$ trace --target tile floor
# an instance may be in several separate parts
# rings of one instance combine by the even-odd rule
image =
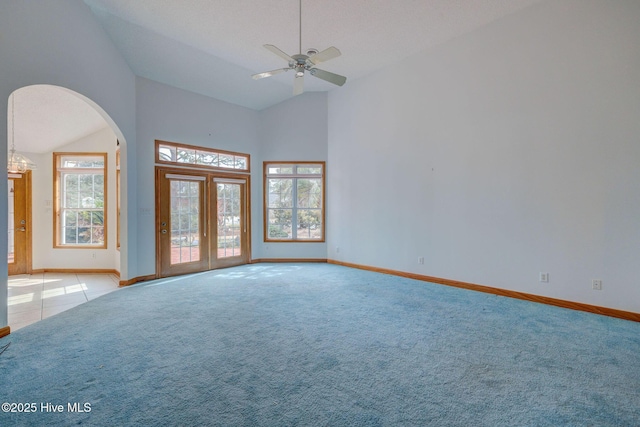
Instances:
[[[42,273],[40,274],[10,276],[8,282],[8,322],[12,332],[31,324],[64,311],[110,292],[118,290],[119,278],[112,274],[86,274],[52,273]]]

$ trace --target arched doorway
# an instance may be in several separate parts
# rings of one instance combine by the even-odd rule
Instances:
[[[119,247],[121,189],[119,163],[125,158],[126,142],[121,132],[108,115],[94,102],[78,93],[62,87],[49,85],[31,85],[15,90],[8,99],[8,148],[14,145],[17,152],[27,155],[37,166],[27,174],[14,174],[9,176],[9,204],[8,262],[15,262],[26,256],[27,271],[8,269],[9,274],[49,271],[121,271],[121,259],[125,258],[126,247]],[[53,163],[56,158],[68,159],[98,153],[104,154],[102,201],[95,197],[100,191],[85,195],[82,190],[67,188],[70,181],[60,177],[70,175],[68,169],[61,173],[61,162]],[[78,218],[88,213],[93,220],[91,235],[100,235],[100,229],[104,230],[104,244],[96,246],[88,245],[80,237],[69,245],[67,237],[75,231],[77,236],[85,234]],[[75,198],[76,206],[68,206],[71,213],[81,210],[74,221],[69,220],[71,214],[61,219],[61,206]],[[23,247],[16,244],[16,236],[29,239],[25,255],[13,249]],[[18,204],[26,202],[26,219],[16,213]],[[80,179],[89,175],[83,166],[78,173]],[[94,213],[103,207],[102,219]],[[16,194],[26,187],[26,197]]]

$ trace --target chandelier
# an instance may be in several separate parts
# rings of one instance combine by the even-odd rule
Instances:
[[[11,146],[8,158],[7,169],[9,173],[17,173],[21,174],[26,172],[28,170],[35,169],[36,165],[30,159],[23,155],[16,152],[15,147],[15,92],[11,96],[12,103],[11,108]]]

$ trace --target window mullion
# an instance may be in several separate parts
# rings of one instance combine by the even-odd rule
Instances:
[[[292,177],[292,231],[291,229],[292,235],[292,239],[295,240],[298,238],[297,233],[297,211],[298,207],[297,186],[297,179]]]

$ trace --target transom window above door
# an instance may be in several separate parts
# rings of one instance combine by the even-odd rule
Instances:
[[[250,156],[246,154],[176,143],[156,140],[156,163],[173,165],[178,166],[189,166],[206,169],[245,172],[250,172]]]

